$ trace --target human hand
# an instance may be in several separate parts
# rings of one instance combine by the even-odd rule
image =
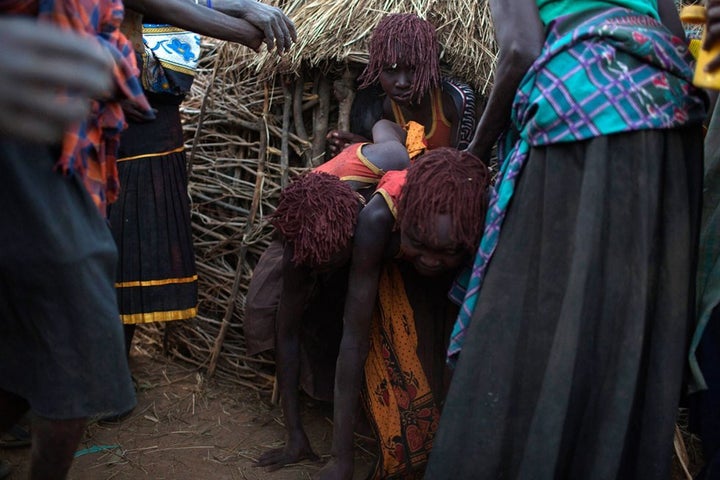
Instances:
[[[60,141],[65,130],[73,123],[84,119],[89,113],[92,98],[110,97],[114,83],[112,75],[113,62],[111,54],[95,41],[44,23],[40,29],[36,21],[25,18],[0,18],[0,43],[3,47],[0,51],[0,134],[37,142],[48,143]]]
[[[278,53],[287,52],[297,39],[296,29],[293,22],[279,8],[262,3],[256,0],[215,0],[213,3],[216,9],[228,15],[244,19],[264,33],[264,40],[269,51],[276,47]]]
[[[357,143],[368,142],[368,139],[356,134],[350,132],[338,130],[332,130],[326,135],[327,143],[327,148],[329,152],[333,157],[352,144]]]
[[[706,5],[706,29],[704,42],[702,48],[705,50],[709,50],[720,42],[720,0],[707,0]],[[720,54],[707,63],[705,67],[705,71],[713,71],[720,68]]]
[[[353,474],[353,464],[351,459],[342,460],[333,456],[329,462],[318,472],[312,476],[313,480],[352,480]]]
[[[301,435],[291,436],[285,446],[270,450],[262,454],[256,464],[259,467],[268,467],[268,471],[274,471],[286,465],[296,463],[302,460],[308,459],[316,462],[319,458],[313,451],[306,436],[303,432]]]
[[[146,123],[155,119],[155,114],[157,113],[157,109],[152,109],[152,115],[145,111],[141,109],[133,102],[127,99],[124,99],[120,101],[126,119],[130,120],[136,123]]]

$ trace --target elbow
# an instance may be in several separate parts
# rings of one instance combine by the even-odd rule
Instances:
[[[518,39],[513,41],[499,52],[498,72],[504,72],[513,76],[523,76],[540,54],[543,45],[526,42]]]
[[[409,155],[407,149],[404,144],[397,142],[393,142],[386,145],[386,150],[384,153],[387,160],[385,167],[385,171],[394,170],[403,170],[409,167],[410,161]]]

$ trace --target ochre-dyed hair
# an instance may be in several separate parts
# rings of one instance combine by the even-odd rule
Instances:
[[[412,98],[420,101],[425,94],[440,83],[439,47],[435,29],[431,23],[411,13],[405,14],[390,14],[383,18],[374,29],[369,42],[369,63],[360,78],[361,83],[360,88],[364,88],[378,81],[380,73],[386,66],[396,64],[405,64],[415,68],[414,82],[412,88]]]
[[[485,164],[472,154],[452,148],[443,147],[432,150],[417,158],[413,164],[409,167],[398,208],[398,223],[401,230],[411,228],[426,237],[436,238],[436,229],[434,219],[441,214],[449,214],[452,220],[451,235],[463,247],[473,253],[477,247],[482,233],[487,205],[487,191],[490,177]]]
[[[353,235],[359,209],[359,197],[346,182],[341,181],[338,177],[322,172],[308,172],[298,177],[282,191],[276,211],[272,214],[270,222],[294,248],[292,262],[297,265],[316,266],[326,263],[347,244]]]

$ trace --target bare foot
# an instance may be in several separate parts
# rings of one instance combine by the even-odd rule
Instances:
[[[289,439],[285,446],[267,451],[261,455],[256,465],[259,467],[268,467],[268,471],[274,471],[286,465],[297,463],[302,460],[309,460],[316,461],[320,458],[313,451],[305,434],[299,436],[294,436]]]
[[[315,480],[352,480],[353,474],[353,464],[352,460],[341,460],[336,457],[332,457],[330,461],[316,474],[312,478]]]

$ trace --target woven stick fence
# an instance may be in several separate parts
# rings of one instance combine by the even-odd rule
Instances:
[[[274,364],[271,355],[247,356],[243,333],[245,295],[257,260],[268,244],[273,233],[265,218],[274,210],[281,188],[296,174],[323,160],[326,134],[332,128],[348,129],[348,113],[354,94],[354,80],[367,60],[366,41],[375,24],[387,13],[411,11],[431,20],[437,26],[444,59],[452,74],[482,92],[488,89],[495,59],[490,16],[486,2],[415,0],[407,3],[394,0],[363,2],[294,0],[283,7],[298,27],[298,43],[282,59],[273,53],[256,54],[241,46],[205,39],[202,61],[192,90],[182,108],[189,164],[189,179],[195,251],[200,285],[199,314],[195,320],[167,324],[170,341],[163,344],[172,355],[212,374],[219,380],[267,392],[272,388]],[[156,326],[140,333],[142,341],[159,343]]]

